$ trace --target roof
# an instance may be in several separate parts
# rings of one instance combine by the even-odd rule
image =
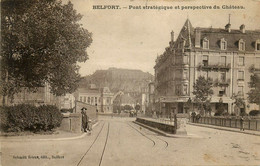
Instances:
[[[198,29],[201,33],[201,40],[206,37],[209,41],[209,49],[212,50],[220,50],[220,40],[224,38],[227,43],[227,49],[224,51],[238,51],[238,46],[240,38],[241,39],[245,42],[245,50],[248,51],[252,52],[255,51],[255,42],[260,39],[260,31],[254,31],[248,30],[243,33],[239,30],[231,30],[231,32],[226,31],[228,30],[217,28],[196,28],[197,31]],[[195,42],[195,40],[192,41]]]
[[[194,28],[193,28],[189,19],[187,19],[183,26],[179,35],[177,39],[177,41],[181,41],[184,40],[186,41],[185,46],[186,47],[190,48],[195,45],[192,42],[194,34]]]

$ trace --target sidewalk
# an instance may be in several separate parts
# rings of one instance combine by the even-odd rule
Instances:
[[[186,124],[202,127],[212,128],[214,129],[223,130],[232,132],[236,132],[240,133],[253,135],[260,136],[260,131],[248,130],[240,131],[240,129],[236,128],[232,128],[220,126],[210,125],[206,124],[194,123],[189,122]]]
[[[57,130],[52,134],[35,134],[31,133],[30,135],[12,136],[0,136],[0,142],[17,142],[34,141],[58,141],[73,140],[83,138],[87,135],[89,134],[87,133],[74,133],[61,130]],[[99,122],[96,122],[92,127],[92,129],[96,126],[97,126]]]

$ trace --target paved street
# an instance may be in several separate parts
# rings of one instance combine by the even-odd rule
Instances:
[[[256,136],[201,127],[188,125],[187,128],[188,133],[196,135],[194,138],[173,138],[161,136],[139,126],[131,122],[135,118],[130,118],[102,117],[97,125],[93,130],[92,134],[80,139],[61,141],[40,141],[34,140],[30,142],[26,141],[2,142],[2,166],[11,165],[29,165],[33,166],[38,165],[67,165],[71,166],[84,165],[101,165],[106,166],[111,165],[125,165],[129,166],[136,165],[239,165],[259,165],[260,161],[260,137]],[[31,156],[37,156],[40,158],[34,158]]]

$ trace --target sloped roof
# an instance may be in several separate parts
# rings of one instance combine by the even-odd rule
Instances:
[[[195,45],[194,44],[193,42],[192,42],[194,38],[194,28],[193,28],[191,23],[189,19],[187,19],[182,28],[177,39],[178,42],[179,40],[179,42],[183,40],[185,40],[186,41],[185,46],[186,47],[190,48]]]
[[[219,28],[202,28],[198,27],[194,28],[193,27],[189,19],[187,19],[184,24],[182,28],[176,41],[176,43],[178,43],[182,41],[185,41],[185,48],[194,48],[195,44],[195,30],[201,31],[200,32],[200,36],[201,46],[202,44],[202,40],[206,37],[209,41],[209,50],[218,50],[222,51],[220,48],[220,40],[224,38],[226,42],[227,40],[227,49],[223,51],[239,51],[238,47],[239,41],[241,38],[245,43],[245,51],[254,52],[255,50],[255,42],[260,39],[260,31],[258,30],[246,30],[244,34],[241,30],[237,29],[231,29],[230,33],[229,31],[225,29]],[[195,48],[198,49],[203,49],[201,48]]]
[[[228,30],[217,28],[195,28],[201,31],[201,40],[206,37],[209,41],[209,49],[214,50],[220,50],[220,40],[224,38],[227,42],[227,49],[224,51],[238,51],[238,46],[240,38],[241,39],[245,42],[245,50],[248,51],[252,52],[255,51],[255,43],[259,38],[260,40],[260,31],[245,31],[245,33],[243,33],[239,30],[231,30],[231,32],[226,31]]]

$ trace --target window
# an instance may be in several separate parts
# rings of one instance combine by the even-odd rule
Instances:
[[[183,95],[187,95],[188,93],[188,85],[183,85]]]
[[[80,101],[84,101],[82,99],[82,96],[80,96]]]
[[[101,98],[99,96],[98,100],[99,104],[101,102]]]
[[[202,44],[203,49],[209,49],[209,40],[206,38],[204,38]]]
[[[220,73],[220,80],[221,82],[225,82],[226,80],[226,74],[227,73],[224,72]]]
[[[84,97],[84,101],[86,104],[86,97]]]
[[[184,64],[188,64],[188,57],[189,56],[185,55],[184,54],[183,59]]]
[[[244,79],[244,71],[238,71],[238,79],[239,81],[243,81]]]
[[[241,40],[240,38],[239,43],[239,45],[238,46],[240,51],[244,51],[245,49],[245,43],[242,38]]]
[[[107,98],[107,104],[110,104],[110,98]]]
[[[226,56],[221,56],[220,58],[220,62],[221,64],[226,66]]]
[[[94,102],[94,97],[91,97],[91,104],[95,103]]]
[[[256,51],[260,51],[260,40],[257,40],[255,44],[255,49]]]
[[[223,37],[220,42],[221,51],[222,50],[226,50],[227,48],[227,42]]]
[[[223,86],[219,91],[219,96],[221,96],[225,95],[225,88]]]
[[[97,97],[95,97],[95,104],[97,104]]]
[[[238,86],[238,95],[243,95],[243,86]]]
[[[188,73],[189,72],[185,71],[183,73],[183,79],[187,79],[188,77]]]
[[[239,57],[238,60],[238,65],[243,66],[245,65],[244,59],[245,61],[244,57]]]
[[[203,55],[203,66],[208,66],[208,55]]]
[[[90,97],[88,97],[88,103],[90,103]]]
[[[175,91],[176,95],[180,95],[181,93],[180,85],[176,85],[176,87]]]

